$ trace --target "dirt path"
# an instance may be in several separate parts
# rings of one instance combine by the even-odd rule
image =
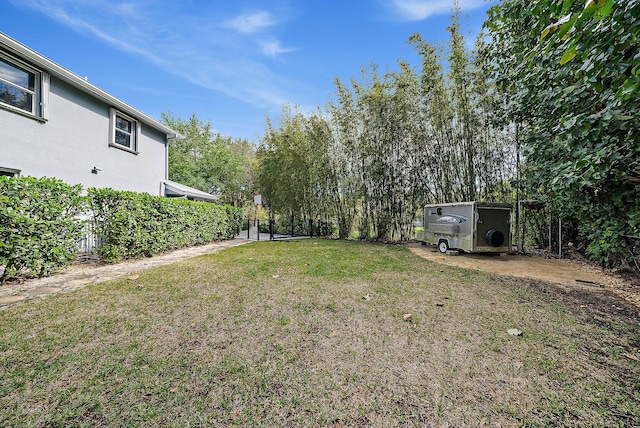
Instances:
[[[640,309],[640,288],[632,286],[621,278],[604,272],[599,268],[588,263],[565,259],[547,259],[535,256],[517,255],[501,255],[461,254],[457,256],[452,256],[439,253],[435,247],[413,244],[408,247],[413,253],[429,260],[446,265],[474,269],[497,274],[531,279],[559,284],[564,287],[577,288],[598,292],[608,290],[623,298]]]
[[[66,292],[84,287],[89,284],[106,281],[120,276],[130,276],[139,271],[153,267],[165,265],[189,258],[211,253],[227,248],[251,242],[244,239],[232,239],[178,250],[143,259],[131,260],[111,264],[81,263],[76,263],[48,277],[18,281],[11,283],[0,285],[0,310],[35,299],[42,299],[59,292]]]

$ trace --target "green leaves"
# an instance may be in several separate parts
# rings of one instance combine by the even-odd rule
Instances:
[[[578,17],[578,15],[573,16],[570,14],[566,15],[556,22],[546,27],[542,32],[540,36],[541,43],[547,35],[553,33],[559,29],[558,37],[562,38],[569,30],[573,25]]]
[[[575,58],[578,53],[578,52],[575,46],[572,46],[566,50],[562,56],[560,60],[561,65],[565,64]]]
[[[141,193],[116,191],[111,189],[87,189],[88,197],[81,196],[82,189],[80,185],[71,186],[57,179],[25,177],[16,178],[0,177],[0,270],[0,282],[20,274],[44,276],[63,266],[75,256],[78,250],[77,243],[81,236],[85,218],[92,214],[95,231],[101,242],[96,252],[107,261],[112,261],[135,257],[145,257],[164,251],[233,237],[239,232],[242,219],[241,209],[223,205],[189,201],[185,199],[172,199]]]
[[[589,165],[590,161],[589,159],[583,158],[585,159],[581,159],[576,162],[575,167],[576,170],[579,170],[585,167],[585,166]]]
[[[455,11],[448,29],[450,38],[446,52],[427,43],[416,32],[409,39],[421,59],[418,69],[403,61],[398,61],[397,70],[380,73],[376,65],[362,68],[360,77],[351,79],[348,85],[336,79],[336,92],[326,112],[306,116],[285,106],[278,127],[268,123],[264,139],[258,151],[260,188],[271,209],[278,214],[300,213],[304,216],[324,216],[337,219],[341,237],[348,237],[354,227],[362,239],[411,240],[415,216],[427,202],[448,202],[481,199],[505,201],[512,191],[509,181],[515,176],[513,131],[495,111],[495,106],[505,100],[497,96],[487,65],[491,60],[486,54],[486,47],[479,42],[475,53],[469,52]]]
[[[161,113],[161,121],[182,134],[186,138],[170,140],[169,145],[169,179],[206,192],[220,195],[223,202],[239,206],[252,199],[253,181],[251,166],[253,158],[253,148],[246,140],[229,138],[213,131],[211,123],[201,120],[194,114],[186,121],[170,113]]]
[[[636,120],[639,108],[640,64],[640,1],[590,0],[580,4],[571,1],[533,0],[504,0],[492,10],[491,21],[484,26],[492,31],[490,50],[495,77],[504,97],[514,101],[508,105],[508,113],[513,120],[523,123],[522,139],[527,155],[527,182],[531,198],[545,200],[557,208],[567,221],[574,221],[580,233],[580,245],[594,259],[608,263],[637,260],[640,248],[631,242],[616,242],[620,234],[637,235],[640,231],[636,222],[631,221],[640,213],[640,204],[635,183],[627,178],[636,170],[640,156],[640,122]]]
[[[118,191],[107,188],[99,189],[91,188],[87,190],[95,229],[102,243],[97,252],[103,260],[110,262],[128,258],[147,257],[164,251],[231,238],[239,232],[243,213],[240,208],[201,202],[190,201],[180,198],[167,198],[141,193]]]
[[[4,268],[0,277],[0,283],[21,274],[39,276],[47,275],[63,266],[73,258],[77,251],[76,243],[80,236],[83,223],[78,216],[84,211],[85,201],[81,194],[81,185],[72,186],[54,178],[12,177],[0,176],[0,269]]]
[[[593,18],[597,20],[603,19],[610,15],[612,11],[615,1],[613,0],[588,0],[585,6],[585,10],[593,10],[594,12]]]

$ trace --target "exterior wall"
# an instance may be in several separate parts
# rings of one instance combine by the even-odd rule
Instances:
[[[475,223],[475,202],[467,203],[432,205],[424,206],[424,231],[422,237],[426,242],[437,245],[442,238],[446,239],[450,247],[470,252],[474,250],[473,242]],[[443,217],[461,217],[466,220],[462,221],[439,223],[437,220]]]
[[[51,80],[48,105],[48,121],[40,121],[0,108],[0,167],[19,169],[22,176],[55,177],[71,184],[81,184],[85,187],[109,187],[119,190],[127,190],[162,195],[161,182],[167,178],[166,153],[167,148],[166,135],[138,121],[141,128],[138,144],[138,155],[109,145],[110,127],[110,106],[52,76]],[[91,172],[94,166],[102,169],[96,175]]]

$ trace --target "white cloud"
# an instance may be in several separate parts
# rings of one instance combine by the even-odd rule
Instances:
[[[239,32],[247,34],[254,33],[277,24],[277,20],[269,13],[264,11],[259,11],[249,14],[243,14],[225,22],[223,26],[234,29]]]
[[[263,53],[269,57],[276,58],[281,55],[285,53],[291,52],[295,49],[289,48],[283,48],[278,40],[264,40],[260,42]]]
[[[426,19],[433,15],[450,13],[454,4],[452,0],[392,0],[390,6],[401,19],[412,21],[418,21]],[[486,4],[486,0],[460,0],[459,5],[461,10],[472,10]]]
[[[241,15],[231,19],[221,15],[220,8],[215,7],[199,9],[197,13],[188,14],[181,10],[180,2],[169,0],[130,0],[126,1],[96,0],[12,0],[18,7],[25,7],[43,14],[80,33],[96,38],[117,49],[141,56],[162,69],[201,87],[218,92],[256,107],[276,110],[294,96],[292,88],[299,84],[273,72],[263,62],[265,54],[273,59],[293,49],[283,48],[278,40],[266,37],[256,40],[245,35],[265,30],[278,22],[268,11]],[[229,32],[227,28],[232,28],[241,34]]]

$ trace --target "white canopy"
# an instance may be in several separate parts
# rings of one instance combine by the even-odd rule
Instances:
[[[168,180],[164,180],[163,182],[165,186],[165,196],[170,197],[187,197],[188,199],[212,202],[218,201],[219,197],[179,183]]]

